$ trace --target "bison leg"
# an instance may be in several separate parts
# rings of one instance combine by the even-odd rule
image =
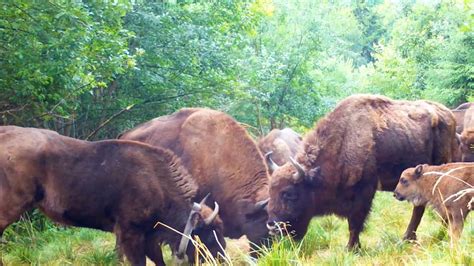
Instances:
[[[453,244],[457,243],[461,235],[463,228],[463,224],[464,218],[462,214],[458,212],[454,212],[452,216],[452,219],[449,224],[449,233],[451,241],[452,245]]]
[[[350,234],[349,239],[347,246],[348,250],[353,250],[357,249],[361,247],[359,236],[363,229],[366,218],[370,210],[370,205],[369,207],[361,209],[360,211],[354,213],[348,218],[349,230]]]
[[[420,223],[425,210],[425,206],[414,206],[411,218],[408,226],[403,238],[405,240],[416,240],[416,231]]]
[[[347,247],[349,250],[353,250],[357,249],[361,247],[359,236],[363,229],[365,221],[370,211],[372,203],[376,189],[376,185],[372,186],[361,184],[362,189],[359,192],[359,194],[364,196],[356,198],[353,206],[353,210],[348,216],[348,222],[350,235]]]
[[[159,242],[157,238],[153,233],[152,235],[146,237],[146,255],[158,266],[165,266],[165,263],[163,259],[161,247]]]
[[[14,222],[18,221],[22,214],[29,209],[32,203],[29,201],[25,201],[20,197],[16,196],[16,195],[12,197],[0,189],[0,241],[2,240],[2,236],[4,231],[8,226]]]
[[[124,253],[126,257],[133,266],[146,266],[145,245],[145,239],[144,234],[135,230],[126,229],[120,228],[122,229],[116,231],[117,237],[118,242],[119,240],[119,247]]]

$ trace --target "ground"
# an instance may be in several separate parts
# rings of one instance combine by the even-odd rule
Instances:
[[[321,217],[313,219],[308,233],[302,242],[296,243],[286,239],[275,244],[271,249],[263,250],[261,258],[256,262],[244,254],[248,246],[245,239],[229,241],[227,251],[233,265],[246,265],[250,264],[263,265],[323,265],[397,265],[406,264],[410,265],[443,264],[474,265],[474,218],[472,214],[467,218],[460,243],[454,247],[450,247],[449,238],[436,213],[430,209],[426,212],[418,231],[419,242],[415,243],[407,243],[400,240],[409,220],[412,207],[409,203],[395,201],[391,193],[381,192],[375,198],[372,212],[367,222],[366,229],[361,235],[362,249],[356,253],[346,251],[345,247],[348,237],[347,222],[334,216]],[[112,234],[87,229],[59,227],[39,221],[27,222],[23,221],[12,226],[4,233],[7,244],[1,244],[0,250],[4,265],[42,264],[55,265],[75,264],[84,265],[113,265],[117,263],[114,251],[114,238]],[[165,254],[166,260],[171,265],[170,251],[166,247]]]

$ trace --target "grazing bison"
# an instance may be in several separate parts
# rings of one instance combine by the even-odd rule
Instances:
[[[474,192],[469,192],[474,186],[474,163],[451,163],[438,166],[422,165],[406,169],[401,175],[399,182],[394,192],[394,196],[401,201],[406,200],[411,202],[416,206],[424,206],[428,204],[433,206],[443,219],[446,225],[449,225],[449,233],[452,240],[456,241],[460,237],[463,227],[463,223],[470,211],[468,206],[474,195]]]
[[[344,100],[328,115],[317,123],[316,128],[305,136],[303,143],[303,151],[298,154],[295,160],[277,169],[272,175],[270,188],[269,219],[267,226],[271,231],[275,230],[279,222],[289,222],[296,237],[301,238],[306,232],[310,219],[315,215],[335,214],[348,219],[350,235],[348,248],[360,246],[359,237],[370,208],[376,190],[393,191],[403,170],[409,167],[422,163],[440,164],[451,160],[452,147],[455,143],[455,121],[450,110],[439,104],[426,101],[396,101],[382,96],[362,95],[354,95]],[[424,211],[424,206],[416,206],[404,238],[411,239],[416,238],[415,232]]]
[[[461,134],[460,139],[460,146],[459,150],[461,155],[461,162],[474,162],[474,106],[467,109],[464,117],[464,128]]]
[[[270,162],[270,157],[266,156],[268,169],[272,172],[277,165],[282,165],[287,162],[288,162],[290,157],[294,157],[298,151],[302,140],[301,136],[290,128],[286,128],[282,129],[274,129],[264,137],[258,141],[258,146],[262,154],[271,154],[271,158],[274,163]]]
[[[194,108],[190,109],[186,108],[170,115],[157,118],[143,124],[121,135],[120,139],[136,140],[156,146],[161,146],[173,150],[180,158],[198,184],[198,198],[211,192],[211,198],[220,204],[220,216],[224,224],[224,235],[231,238],[238,238],[245,234],[252,243],[259,244],[267,238],[268,234],[265,224],[268,216],[265,207],[268,197],[268,191],[269,175],[263,158],[256,145],[244,128],[239,125],[234,119],[224,113],[208,109]]]
[[[166,242],[181,258],[186,253],[190,259],[194,259],[194,249],[192,245],[187,245],[186,239],[162,226],[154,227],[157,222],[166,224],[186,233],[197,234],[215,256],[220,249],[212,231],[215,231],[219,241],[224,245],[222,233],[223,227],[222,221],[217,217],[218,207],[213,211],[206,206],[192,203],[197,187],[177,157],[170,151],[136,142],[114,140],[95,142],[82,141],[62,136],[52,131],[39,129],[5,126],[0,128],[0,236],[8,225],[18,220],[21,214],[34,207],[38,208],[54,221],[64,224],[98,229],[115,233],[120,247],[132,265],[145,265],[145,255],[158,265],[164,264],[159,244]]]

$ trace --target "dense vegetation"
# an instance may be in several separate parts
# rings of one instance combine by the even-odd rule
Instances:
[[[474,85],[473,1],[379,1],[288,1],[277,0],[237,1],[134,1],[48,1],[6,0],[0,12],[0,107],[1,123],[51,128],[73,137],[94,139],[113,138],[124,129],[151,118],[170,113],[184,106],[205,106],[226,111],[251,127],[254,133],[259,135],[274,127],[291,126],[303,130],[311,127],[315,120],[327,112],[342,98],[350,94],[363,92],[383,94],[395,98],[416,99],[420,98],[433,99],[452,107],[473,97]]]
[[[188,106],[205,106],[225,111],[246,125],[252,134],[259,136],[274,128],[289,126],[302,133],[313,126],[314,122],[334,107],[339,100],[353,93],[375,93],[401,99],[432,99],[453,108],[464,101],[474,101],[474,0],[437,0],[433,1],[399,0],[316,1],[310,0],[201,1],[185,0],[46,1],[4,0],[0,12],[0,125],[16,125],[49,128],[72,137],[95,140],[115,137],[122,131],[144,121]],[[345,230],[337,229],[342,222],[334,218],[319,221],[311,229],[316,232],[303,246],[291,259],[307,262],[311,256],[329,263],[371,263],[359,257],[381,256],[388,261],[396,254],[410,254],[413,248],[396,242],[409,216],[405,215],[394,220],[381,221],[371,229],[372,219],[369,224],[369,234],[374,229],[381,240],[361,241],[372,248],[359,255],[342,255],[342,249],[332,254],[327,253],[328,248],[342,246],[346,238]],[[5,245],[2,250],[10,254],[7,260],[12,263],[46,262],[55,256],[53,251],[42,257],[31,253],[32,247],[48,238],[36,237],[52,231],[65,241],[69,234],[91,242],[92,257],[103,263],[114,262],[109,236],[98,236],[90,231],[71,231],[56,227],[41,220],[17,225],[6,236],[20,245],[24,240],[16,233],[23,232],[33,240],[20,248]],[[428,233],[430,241],[417,251],[425,262],[444,262],[473,263],[472,247],[468,247],[455,254],[443,243],[430,243],[433,233]],[[89,260],[74,260],[78,248],[72,244],[70,249],[59,240],[57,248],[64,260],[55,260],[60,264],[74,261],[83,264],[96,263]],[[472,221],[466,226],[464,242],[472,245]],[[403,224],[386,231],[376,227],[399,222]],[[410,256],[403,262],[416,263],[418,259]],[[336,227],[333,234],[321,223]],[[319,249],[316,256],[311,251],[306,246]],[[387,204],[399,204],[385,198]]]

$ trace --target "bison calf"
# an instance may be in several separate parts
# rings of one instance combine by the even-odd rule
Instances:
[[[399,200],[406,200],[411,202],[416,206],[432,205],[444,220],[445,224],[449,225],[449,233],[452,240],[456,240],[460,237],[462,230],[464,221],[470,211],[469,203],[472,199],[473,195],[472,190],[474,186],[474,163],[451,163],[438,166],[431,166],[426,164],[406,169],[401,175],[399,182],[394,192],[394,196]]]
[[[224,246],[222,233],[223,229],[222,221],[217,217],[218,207],[213,211],[207,207],[191,201],[197,190],[197,186],[183,167],[180,161],[171,151],[135,142],[114,140],[94,142],[82,141],[62,136],[53,131],[37,129],[6,126],[0,128],[0,237],[8,225],[18,220],[25,211],[37,207],[54,221],[65,224],[98,229],[115,233],[121,250],[133,265],[145,265],[146,255],[159,266],[164,264],[159,244],[168,243],[173,251],[180,257],[194,258],[194,250],[187,240],[162,226],[154,227],[157,222],[169,225],[188,234],[197,234],[215,257],[220,249],[213,232]]]

